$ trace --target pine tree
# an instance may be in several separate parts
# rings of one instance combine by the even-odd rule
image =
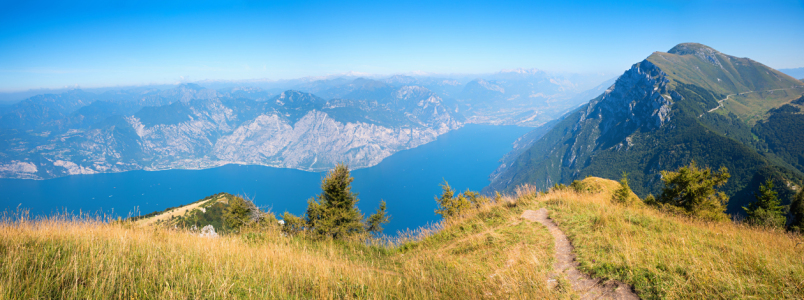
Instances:
[[[334,169],[330,171],[322,181],[322,193],[315,199],[309,199],[306,215],[307,227],[311,230],[314,235],[322,237],[329,237],[337,239],[364,233],[363,215],[356,206],[359,200],[356,194],[351,192],[351,184],[354,178],[350,176],[349,168],[344,164],[340,163]]]
[[[471,204],[464,194],[460,194],[456,197],[454,191],[446,181],[441,186],[443,191],[441,197],[434,198],[440,207],[435,212],[446,219],[457,216],[462,214],[471,207]]]
[[[757,201],[750,203],[748,207],[743,207],[747,214],[747,221],[751,224],[759,226],[766,226],[780,228],[784,226],[786,222],[786,218],[783,214],[783,207],[780,200],[777,195],[777,193],[774,189],[774,185],[772,179],[767,179],[765,183],[760,185],[759,189],[759,193],[755,194]]]
[[[632,199],[632,191],[629,187],[627,177],[627,173],[624,172],[622,177],[620,181],[620,187],[614,193],[612,197],[612,201],[622,204],[629,205],[633,204],[636,199]]]
[[[707,220],[718,221],[727,220],[729,216],[725,214],[725,206],[728,202],[728,197],[722,192],[718,191],[714,188],[724,186],[730,177],[727,168],[723,167],[716,173],[712,172],[710,168],[700,169],[693,160],[689,166],[680,167],[677,172],[667,171],[662,171],[662,180],[665,186],[659,200],[662,204],[680,208],[683,213],[703,219]]]
[[[383,229],[382,224],[390,222],[390,216],[387,215],[386,206],[386,201],[381,201],[379,207],[375,213],[369,216],[369,217],[366,221],[366,231],[374,233],[382,232]]]

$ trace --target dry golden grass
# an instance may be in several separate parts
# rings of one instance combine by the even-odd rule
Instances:
[[[553,239],[543,226],[518,218],[524,210],[547,207],[552,217],[573,242],[581,269],[597,277],[612,278],[631,284],[642,298],[801,298],[804,293],[804,242],[801,236],[729,223],[710,223],[669,215],[643,205],[624,206],[611,203],[611,192],[619,186],[617,182],[590,177],[584,182],[600,187],[600,193],[579,193],[569,189],[555,190],[545,194],[526,186],[518,189],[516,195],[473,211],[459,218],[403,234],[393,239],[342,242],[309,240],[301,237],[288,237],[271,230],[223,236],[216,239],[200,238],[191,232],[154,227],[142,227],[96,218],[58,216],[49,219],[29,220],[6,216],[0,224],[0,299],[58,298],[149,299],[228,298],[333,299],[481,299],[486,298],[543,299],[570,298],[576,296],[567,288],[549,289],[547,283],[553,261]]]
[[[273,231],[252,232],[213,239],[199,237],[190,232],[156,227],[142,227],[95,218],[58,216],[47,219],[31,220],[6,216],[0,224],[0,299],[58,298],[131,299],[244,298],[273,299],[277,298],[360,299],[396,298],[404,299],[558,298],[568,296],[548,289],[546,283],[552,260],[552,241],[547,230],[537,224],[517,219],[522,209],[511,201],[484,207],[460,219],[440,224],[433,230],[408,233],[398,246],[369,246],[364,242],[313,241],[298,237],[287,237]]]
[[[555,191],[545,194],[531,194],[533,206],[546,206],[551,212],[551,216],[572,241],[582,269],[598,277],[619,279],[634,286],[641,298],[716,298],[801,299],[804,295],[804,241],[800,235],[777,230],[755,228],[730,222],[714,223],[669,215],[649,207],[625,207],[611,203],[611,192],[618,187],[616,182],[598,178],[585,179],[605,186],[603,192],[595,194],[577,193],[571,190]]]

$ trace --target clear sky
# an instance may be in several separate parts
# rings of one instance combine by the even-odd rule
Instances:
[[[208,79],[281,79],[332,74],[351,71],[381,74],[405,73],[418,71],[440,73],[482,73],[522,67],[564,72],[596,72],[619,73],[656,51],[666,51],[680,42],[699,42],[731,55],[751,58],[775,68],[804,67],[804,2],[800,1],[559,1],[506,2],[502,1],[372,1],[341,3],[333,1],[229,1],[225,4],[201,1],[178,2],[106,1],[74,3],[0,0],[0,91],[71,86],[91,87],[193,81]]]

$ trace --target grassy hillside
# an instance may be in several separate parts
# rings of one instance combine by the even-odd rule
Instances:
[[[193,227],[202,228],[208,225],[212,225],[217,231],[225,231],[228,229],[224,226],[223,215],[224,211],[229,205],[229,201],[239,196],[232,195],[227,193],[221,193],[209,196],[189,204],[171,208],[141,216],[131,218],[129,221],[135,222],[139,226],[147,226],[152,225],[172,227],[173,226],[184,229],[189,229]]]
[[[646,59],[661,68],[673,82],[671,87],[679,83],[698,86],[702,88],[724,96],[717,100],[725,99],[725,95],[731,95],[728,101],[723,102],[724,107],[717,112],[726,115],[732,112],[748,123],[752,124],[763,117],[767,111],[799,97],[804,91],[802,82],[779,71],[747,58],[740,58],[721,53],[705,45],[694,43],[684,43],[676,46],[667,52],[655,52]]]
[[[0,254],[4,262],[0,267],[0,299],[58,298],[149,298],[252,298],[256,299],[321,298],[471,299],[498,298],[542,299],[569,297],[571,291],[547,289],[547,276],[551,269],[553,243],[547,230],[537,224],[520,220],[522,206],[501,204],[484,207],[463,219],[404,234],[396,242],[402,246],[389,246],[388,240],[374,240],[374,247],[361,241],[346,242],[318,241],[284,235],[277,231],[250,232],[211,239],[200,237],[192,232],[164,226],[144,226],[131,222],[107,222],[101,218],[73,218],[63,216],[37,220],[6,216],[0,224]]]
[[[783,73],[748,58],[741,58],[724,54],[705,45],[694,43],[684,43],[678,45],[666,52],[655,52],[646,59],[658,66],[667,73],[670,78],[677,82],[688,84],[694,84],[708,90],[723,94],[733,94],[751,91],[759,91],[789,88],[802,85],[800,81]]]
[[[729,222],[719,223],[704,222],[682,217],[671,216],[648,207],[627,207],[611,204],[611,192],[618,185],[613,181],[588,177],[584,182],[600,184],[603,188],[601,193],[587,194],[567,190],[553,192],[545,195],[531,194],[530,199],[534,206],[547,207],[550,213],[575,246],[581,269],[600,277],[617,279],[633,285],[642,299],[714,298],[725,299],[745,298],[768,299],[796,299],[804,295],[804,249],[802,236],[778,231],[754,228]]]
[[[581,193],[568,188],[541,193],[531,188],[520,188],[516,197],[504,197],[502,201],[482,207],[461,218],[404,234],[392,244],[387,240],[339,242],[290,237],[271,230],[210,238],[199,237],[192,232],[161,226],[140,226],[132,222],[107,222],[101,218],[57,217],[33,220],[6,214],[0,223],[0,299],[58,298],[225,298],[454,299],[537,299],[578,298],[561,276],[555,289],[548,285],[554,260],[553,238],[542,225],[519,218],[524,211],[545,207],[572,242],[582,270],[598,277],[616,279],[632,285],[642,298],[797,298],[804,293],[803,238],[798,235],[728,223],[707,223],[669,215],[644,206],[626,207],[611,203],[612,191],[619,186],[616,182],[598,178],[586,178],[583,186],[592,187]]]

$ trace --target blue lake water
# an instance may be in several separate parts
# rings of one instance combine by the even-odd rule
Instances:
[[[0,210],[14,211],[18,206],[28,209],[35,215],[49,214],[57,211],[113,213],[124,217],[135,210],[143,214],[185,204],[219,192],[246,195],[254,199],[257,205],[269,208],[277,214],[287,211],[298,215],[304,212],[307,200],[320,192],[320,182],[324,174],[287,169],[258,166],[229,165],[211,169],[197,170],[135,171],[121,173],[81,175],[45,180],[0,179]],[[478,191],[489,184],[488,176],[499,164],[498,160],[512,148],[512,142],[532,128],[506,126],[470,125],[441,136],[434,142],[394,154],[373,167],[351,171],[354,178],[352,189],[359,194],[359,207],[366,216],[375,211],[381,199],[385,200],[392,218],[385,231],[388,235],[407,228],[412,229],[437,220],[435,198],[441,191],[439,184],[447,180],[452,187],[460,191],[470,189]]]

